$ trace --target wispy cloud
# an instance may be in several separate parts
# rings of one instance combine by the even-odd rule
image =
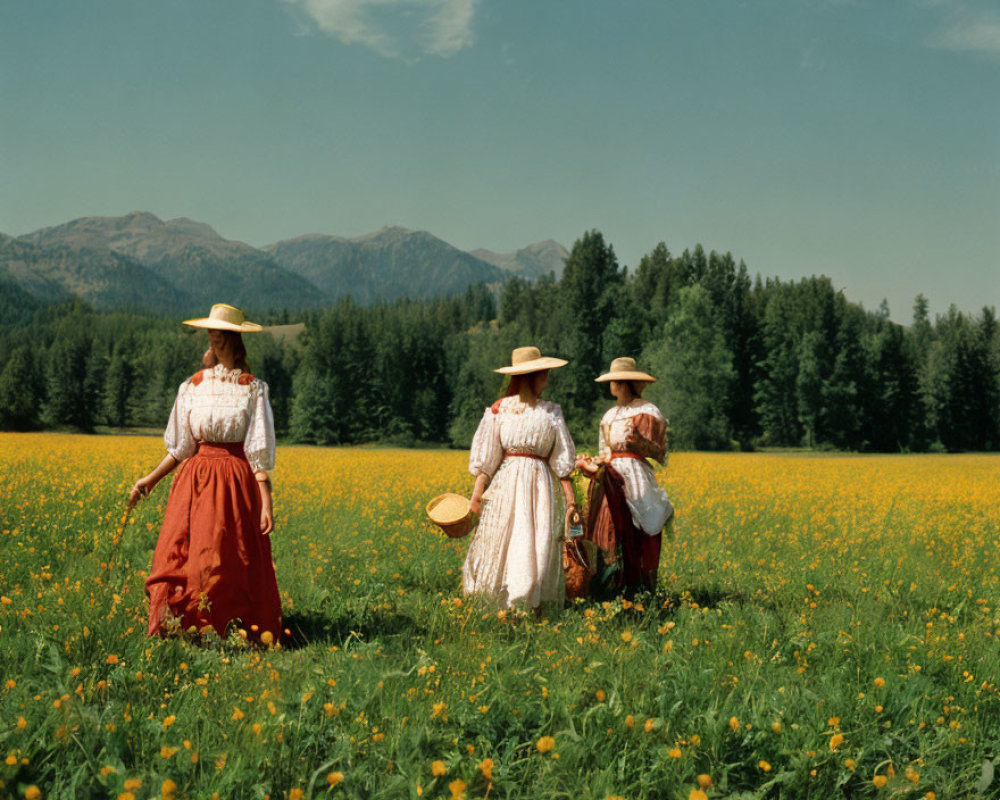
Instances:
[[[969,52],[977,52],[1000,56],[1000,17],[993,15],[984,15],[973,18],[962,19],[943,29],[931,37],[930,42],[931,46],[941,49]]]
[[[318,30],[347,44],[361,44],[386,57],[408,59],[423,53],[445,57],[451,56],[474,43],[473,21],[478,0],[282,0],[285,4],[303,13]]]

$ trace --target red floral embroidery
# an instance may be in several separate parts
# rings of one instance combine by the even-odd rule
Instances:
[[[238,379],[238,383],[242,385],[248,385],[254,381],[255,377],[251,373],[247,372],[243,372]]]
[[[503,398],[496,401],[492,404],[490,408],[493,414],[497,415],[499,412],[501,404]]]
[[[197,386],[202,382],[204,375],[204,371],[199,371],[190,378],[189,381],[192,385]]]

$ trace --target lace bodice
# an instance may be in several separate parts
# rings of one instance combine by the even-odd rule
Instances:
[[[561,478],[569,475],[574,469],[575,449],[559,405],[549,401],[539,400],[532,406],[522,402],[518,396],[504,397],[494,411],[494,407],[487,408],[472,443],[470,454],[470,471],[474,476],[483,473],[492,478],[502,462],[506,452],[528,453],[545,458],[556,475]]]
[[[243,442],[245,454],[253,471],[273,470],[275,458],[275,443],[274,424],[267,384],[238,369],[228,370],[220,364],[199,372],[180,385],[164,436],[167,451],[179,461],[194,455],[198,442]]]

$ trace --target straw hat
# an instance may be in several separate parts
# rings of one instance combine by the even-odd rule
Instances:
[[[538,348],[529,346],[517,348],[512,351],[511,366],[499,368],[493,371],[501,374],[514,375],[526,374],[538,371],[558,368],[566,365],[568,361],[559,358],[549,357],[542,357]]]
[[[615,358],[611,363],[609,371],[595,379],[596,382],[623,381],[639,381],[656,382],[656,378],[646,373],[636,369],[636,363],[634,359],[629,357]]]
[[[454,493],[446,493],[437,496],[427,503],[426,512],[433,523],[439,526],[445,534],[452,538],[461,538],[467,535],[471,528],[471,517],[470,500],[462,496]]]
[[[243,333],[258,332],[263,329],[261,325],[252,322],[246,321],[243,312],[239,309],[227,304],[217,304],[212,306],[210,313],[208,317],[183,321],[183,324],[197,328],[233,331]]]

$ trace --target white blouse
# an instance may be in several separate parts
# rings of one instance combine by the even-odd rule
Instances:
[[[181,384],[164,434],[166,449],[179,462],[195,454],[199,442],[243,443],[247,459],[254,472],[272,470],[275,462],[275,439],[273,413],[269,401],[269,390],[266,383],[255,378],[241,382],[242,371],[238,368],[229,370],[220,364],[203,370]]]
[[[649,535],[659,534],[667,521],[674,513],[674,509],[663,489],[658,486],[652,469],[646,461],[627,457],[611,458],[612,452],[623,452],[629,450],[625,441],[634,428],[634,417],[644,414],[666,422],[659,409],[650,402],[637,398],[625,406],[612,406],[602,418],[599,433],[599,451],[601,458],[612,463],[614,468],[623,478],[626,501],[635,525]],[[668,459],[664,454],[664,466]]]
[[[519,397],[512,396],[501,399],[497,414],[493,413],[492,406],[486,409],[472,443],[470,453],[470,471],[474,476],[483,473],[492,479],[502,463],[506,452],[527,453],[545,458],[556,476],[566,479],[575,469],[575,449],[559,404],[540,399],[532,406],[521,401]]]
[[[634,428],[634,417],[645,414],[665,422],[664,418],[658,407],[651,402],[636,398],[625,406],[614,405],[603,415],[599,430],[599,456],[606,460],[610,459],[611,452],[622,452],[628,449],[626,443],[627,438]],[[664,454],[664,465],[665,467],[668,455]]]

